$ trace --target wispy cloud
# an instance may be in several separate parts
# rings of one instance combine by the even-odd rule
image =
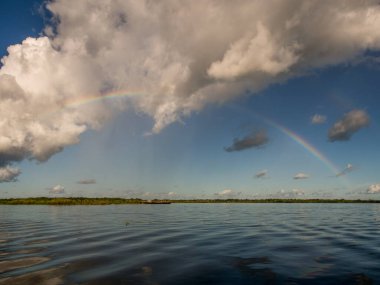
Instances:
[[[353,134],[360,130],[362,128],[368,126],[370,122],[369,115],[365,111],[361,110],[353,110],[348,113],[344,115],[342,119],[338,120],[328,132],[328,138],[330,142],[339,141],[345,141],[350,140]]]
[[[302,172],[300,172],[296,174],[293,176],[293,179],[298,180],[302,179],[306,179],[310,178],[310,175]]]
[[[235,138],[232,145],[228,147],[225,148],[225,151],[230,152],[236,151],[240,151],[252,148],[257,148],[262,146],[266,144],[269,140],[267,136],[266,131],[262,130],[255,132],[253,132],[242,138],[241,139]]]
[[[322,124],[326,122],[327,118],[327,116],[318,114],[315,114],[315,115],[311,117],[311,123],[314,124]]]
[[[351,172],[355,169],[353,165],[351,164],[347,164],[345,168],[340,172],[337,175],[336,173],[336,177],[344,176],[345,175],[350,172]]]
[[[81,184],[86,185],[91,184],[95,184],[97,183],[95,179],[83,179],[85,180],[81,180],[77,181],[77,184]]]

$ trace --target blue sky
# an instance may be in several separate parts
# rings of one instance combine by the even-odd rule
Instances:
[[[379,144],[380,139],[379,112],[380,67],[375,49],[361,51],[360,55],[339,62],[309,69],[305,72],[285,79],[273,80],[263,88],[243,92],[239,89],[232,99],[203,105],[197,110],[193,110],[170,123],[156,133],[148,135],[155,123],[155,115],[144,109],[128,107],[123,111],[117,112],[98,129],[89,128],[79,135],[80,142],[70,143],[49,157],[47,161],[38,162],[29,154],[19,161],[10,161],[9,166],[22,170],[15,181],[0,183],[0,197],[41,196],[49,195],[82,196],[163,197],[179,198],[187,197],[313,197],[378,198],[378,194],[368,195],[368,189],[380,183],[379,172],[380,157]],[[43,33],[44,23],[37,1],[22,1],[22,5],[13,1],[1,1],[0,56],[7,56],[7,46],[20,43],[27,37],[40,37]],[[328,131],[353,110],[360,110],[369,117],[369,126],[361,125],[353,131],[349,140],[328,141]],[[347,165],[353,165],[344,174],[337,177],[326,164],[267,121],[272,121],[291,130],[313,146],[341,171],[347,170]],[[265,131],[267,142],[228,153],[225,149],[233,144],[234,139],[241,140],[250,134],[254,137],[261,131]],[[327,117],[324,123],[312,125],[311,118],[316,114]],[[254,176],[261,171],[267,171],[260,179]],[[293,179],[299,173],[306,175],[304,179]],[[77,183],[88,179],[91,183]]]

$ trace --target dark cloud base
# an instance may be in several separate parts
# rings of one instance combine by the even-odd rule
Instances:
[[[348,113],[344,115],[342,119],[338,120],[328,132],[328,138],[330,142],[339,141],[346,141],[350,140],[353,134],[360,130],[360,129],[369,125],[370,121],[368,114],[362,110],[353,110]]]
[[[252,148],[257,148],[262,146],[266,144],[269,140],[265,131],[262,130],[257,132],[253,132],[246,136],[241,139],[235,138],[232,145],[228,147],[224,148],[226,152],[229,152],[240,151]]]

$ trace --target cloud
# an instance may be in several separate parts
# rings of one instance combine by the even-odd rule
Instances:
[[[252,148],[256,148],[264,145],[268,142],[268,138],[266,132],[264,131],[259,131],[257,132],[253,132],[246,136],[241,139],[235,138],[232,145],[228,147],[225,148],[225,151],[229,152],[246,150],[247,149]]]
[[[6,167],[0,167],[0,183],[5,182],[13,182],[17,181],[17,178],[21,173],[20,169],[8,166],[4,166]]]
[[[375,194],[380,193],[380,183],[376,184],[373,184],[368,187],[367,192],[369,194]]]
[[[345,168],[340,172],[336,174],[336,177],[344,176],[345,175],[350,172],[351,172],[355,169],[353,165],[351,164],[347,164]]]
[[[229,198],[237,197],[237,196],[241,195],[241,192],[237,192],[231,189],[227,189],[223,190],[214,194],[215,195],[220,197]]]
[[[359,3],[355,0],[341,1],[294,0],[274,1],[218,1],[206,0],[201,3],[188,0],[181,1],[85,0],[56,0],[47,2],[46,7],[52,17],[42,36],[35,38],[27,38],[21,43],[7,47],[8,54],[1,59],[0,76],[0,168],[25,158],[43,162],[66,147],[78,143],[80,136],[87,130],[101,127],[116,112],[130,106],[154,119],[152,133],[158,133],[168,125],[202,109],[207,105],[225,103],[249,91],[253,94],[272,84],[306,74],[311,70],[353,61],[368,51],[380,51],[380,8],[378,1],[370,0]],[[78,106],[69,103],[82,101],[85,96],[103,96],[109,93],[137,94],[124,103],[118,100]],[[355,127],[345,132],[332,131],[331,140],[346,139],[355,131]]]
[[[368,114],[362,110],[353,110],[343,116],[343,118],[336,122],[330,130],[329,129],[328,135],[329,141],[333,142],[336,141],[346,141],[350,139],[352,135],[358,131],[362,128],[368,126],[370,121]]]
[[[83,179],[85,180],[81,180],[77,181],[77,184],[81,184],[85,185],[92,184],[96,184],[96,180],[94,179]]]
[[[301,196],[305,195],[305,191],[301,189],[292,189],[291,194],[295,195],[296,196]]]
[[[299,196],[303,196],[306,195],[305,191],[301,189],[293,189],[289,191],[287,191],[283,189],[282,189],[276,193],[272,194],[271,194],[267,197],[274,198],[295,198]]]
[[[134,191],[127,191],[128,198],[129,197],[133,198],[152,199],[163,199],[161,200],[168,199],[175,199],[186,198],[186,195],[182,194],[178,194],[178,193],[173,191],[167,192],[156,193],[154,192]]]
[[[264,170],[262,170],[258,172],[255,174],[255,178],[266,178],[268,176],[268,172],[265,168]]]
[[[322,124],[326,122],[327,118],[325,115],[315,114],[316,115],[312,116],[311,121],[312,124]]]
[[[49,193],[54,194],[64,194],[65,192],[65,188],[61,185],[55,185],[55,186],[48,188],[49,192]]]
[[[225,195],[229,195],[233,194],[234,191],[230,189],[227,189],[223,190],[217,193],[214,194],[219,195],[223,195],[221,196]]]
[[[302,172],[295,174],[293,177],[293,179],[297,180],[302,179],[307,179],[311,176],[309,174],[303,173]]]

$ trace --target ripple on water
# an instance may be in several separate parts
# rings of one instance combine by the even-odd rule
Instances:
[[[40,206],[0,206],[0,284],[37,284],[48,285],[71,284],[241,284],[380,284],[379,262],[380,258],[380,224],[377,219],[380,215],[380,205],[290,204],[174,204],[151,207],[147,205],[50,207]]]
[[[13,270],[26,267],[30,267],[47,261],[50,259],[46,257],[24,257],[26,258],[19,259],[15,259],[0,261],[0,273],[2,273]]]

